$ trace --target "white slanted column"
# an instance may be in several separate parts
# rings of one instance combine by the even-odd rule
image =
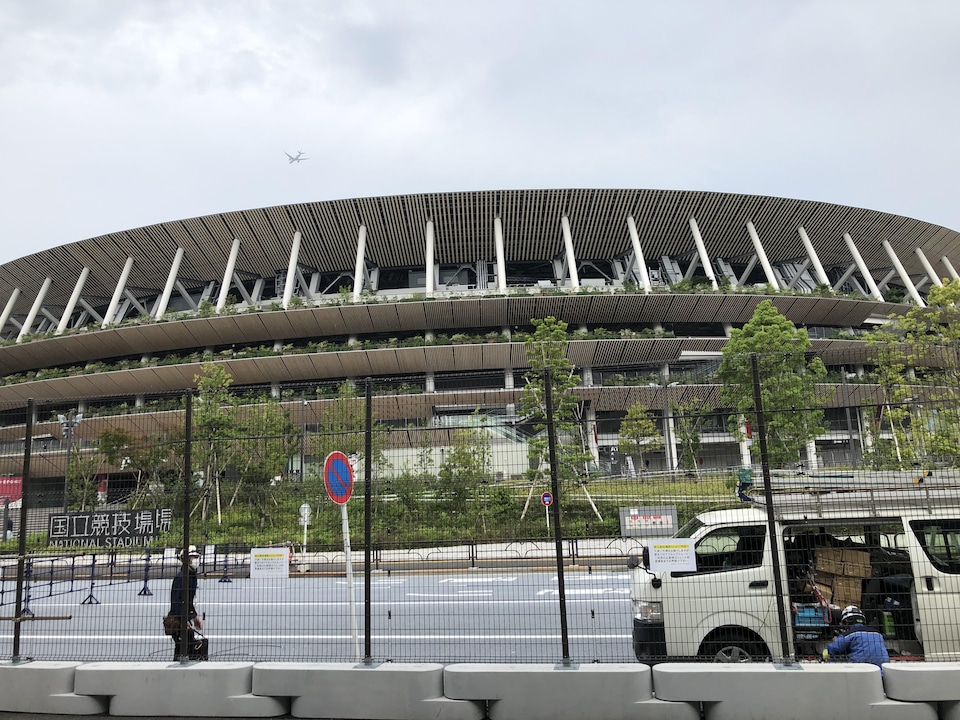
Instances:
[[[867,283],[871,296],[878,301],[883,301],[882,295],[877,285],[865,263],[859,251],[849,233],[844,233],[843,238],[857,267]]]
[[[20,292],[20,288],[14,288],[6,304],[2,313],[0,313],[0,334],[12,314],[14,306],[19,298]]]
[[[89,268],[83,267],[76,284],[59,321],[55,334],[60,335],[66,330],[67,326],[79,299],[83,288],[89,275]],[[1,328],[3,323],[0,323]]]
[[[41,287],[37,295],[25,321],[18,334],[16,341],[18,343],[22,342],[22,338],[30,332],[34,322],[42,304],[46,294],[52,282],[51,278],[47,277]]]
[[[355,261],[354,278],[352,296],[354,302],[359,302],[363,290],[364,282],[365,258],[366,230],[366,226],[361,224],[358,231],[357,251]]]
[[[920,261],[929,279],[937,286],[942,286],[942,280],[938,276],[932,265],[926,257],[921,248],[915,248],[915,253]]]
[[[499,292],[505,292],[507,287],[504,241],[502,222],[500,217],[495,217],[494,223],[495,239],[495,246],[497,270],[497,288]]]
[[[166,311],[177,277],[184,254],[184,249],[178,246],[174,259],[172,263],[164,289],[159,302],[156,307],[154,313],[154,317],[158,319],[162,318]]]
[[[117,283],[111,302],[101,324],[101,329],[104,329],[113,322],[115,316],[129,276],[133,263],[133,257],[128,257]]]
[[[948,257],[944,255],[941,259],[942,262],[952,279],[956,280],[960,280],[960,274],[958,274]]]
[[[577,268],[577,261],[573,246],[571,227],[567,216],[563,215],[561,221],[565,252],[566,261],[568,266],[570,285],[572,289],[580,289],[580,283]]]
[[[745,224],[762,268],[769,284],[776,290],[780,290],[780,285],[778,281],[766,254],[754,225],[751,220]]]
[[[297,230],[294,235],[285,282],[282,306],[284,310],[288,309],[293,293],[296,277],[296,271],[301,242],[301,233]]]
[[[425,242],[425,291],[428,296],[432,295],[435,291],[435,251],[434,224],[432,219],[427,220]]]
[[[234,239],[232,245],[225,269],[216,308],[218,314],[222,312],[225,307],[235,269],[240,247],[240,239]]]
[[[635,258],[635,262],[639,279],[642,288],[645,293],[650,293],[652,288],[636,225],[632,215],[627,217],[627,223]]]
[[[700,262],[707,276],[711,283],[713,290],[718,290],[719,286],[710,260],[707,254],[704,242],[695,218],[691,216],[689,223],[694,239]]]
[[[591,402],[586,404],[584,417],[586,428],[588,449],[592,457],[593,463],[599,463],[599,449],[596,414],[596,411]]]
[[[818,256],[804,228],[799,225],[798,233],[803,243],[806,252],[812,264],[817,282],[825,286],[829,287],[830,283],[826,273]]]
[[[915,303],[920,307],[926,307],[926,304],[920,295],[906,270],[887,239],[882,241],[884,248],[891,260],[898,275]]]

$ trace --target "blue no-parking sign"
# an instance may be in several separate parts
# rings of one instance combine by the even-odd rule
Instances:
[[[541,501],[544,506],[550,506],[553,502],[553,496],[551,492],[544,492],[541,496]]]
[[[343,452],[334,451],[327,456],[324,463],[323,472],[324,482],[327,493],[331,500],[340,505],[345,505],[352,495],[354,480],[353,471],[348,458]]]

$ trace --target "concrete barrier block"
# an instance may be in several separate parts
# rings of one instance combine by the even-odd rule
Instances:
[[[138,716],[233,717],[273,717],[288,714],[288,704],[285,698],[263,697],[252,693],[253,662],[197,662],[184,665],[171,662],[103,662],[82,664],[76,671],[75,687],[78,694],[99,696],[110,695],[109,709],[110,715]]]
[[[939,716],[940,720],[960,720],[960,701],[946,701],[939,704]]]
[[[75,673],[81,662],[31,661],[19,663],[0,663],[0,710],[7,712],[25,712],[45,714],[84,715],[105,714],[108,709],[108,698],[75,693]]]
[[[293,717],[332,718],[347,720],[421,720],[426,717],[435,720],[483,720],[485,707],[480,703],[445,697],[443,685],[443,666],[439,664],[389,663],[367,666],[348,663],[300,663],[262,662],[254,667],[253,691],[258,694],[291,698],[290,713]]]
[[[884,664],[884,689],[888,698],[905,701],[960,701],[960,663],[955,662],[931,663],[909,662],[897,662]]]
[[[696,720],[699,716],[699,705],[685,702],[668,702],[654,697],[649,666],[637,664],[595,664],[566,667],[542,664],[531,665],[523,664],[454,664],[444,668],[444,691],[447,697],[489,702],[489,720],[594,720],[598,718]]]
[[[696,664],[664,663],[653,667],[653,684],[656,695],[661,699],[703,702],[705,720],[761,718],[765,720],[808,720],[812,717],[841,717],[853,720],[887,718],[902,720],[935,720],[937,716],[933,706],[925,702],[902,702],[887,699],[884,694],[880,668],[865,664],[809,664],[779,665],[767,663],[743,664]]]

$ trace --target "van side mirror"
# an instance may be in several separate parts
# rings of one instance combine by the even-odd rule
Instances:
[[[637,555],[631,554],[628,558],[627,565],[628,569],[632,570],[637,569],[640,565],[640,561]]]

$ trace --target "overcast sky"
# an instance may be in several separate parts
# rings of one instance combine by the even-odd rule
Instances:
[[[439,191],[574,187],[664,188],[754,193],[835,202],[902,214],[960,229],[960,3],[956,0],[366,0],[0,0],[0,262],[100,234],[203,214],[296,202]],[[283,153],[300,150],[311,159],[291,166]]]

